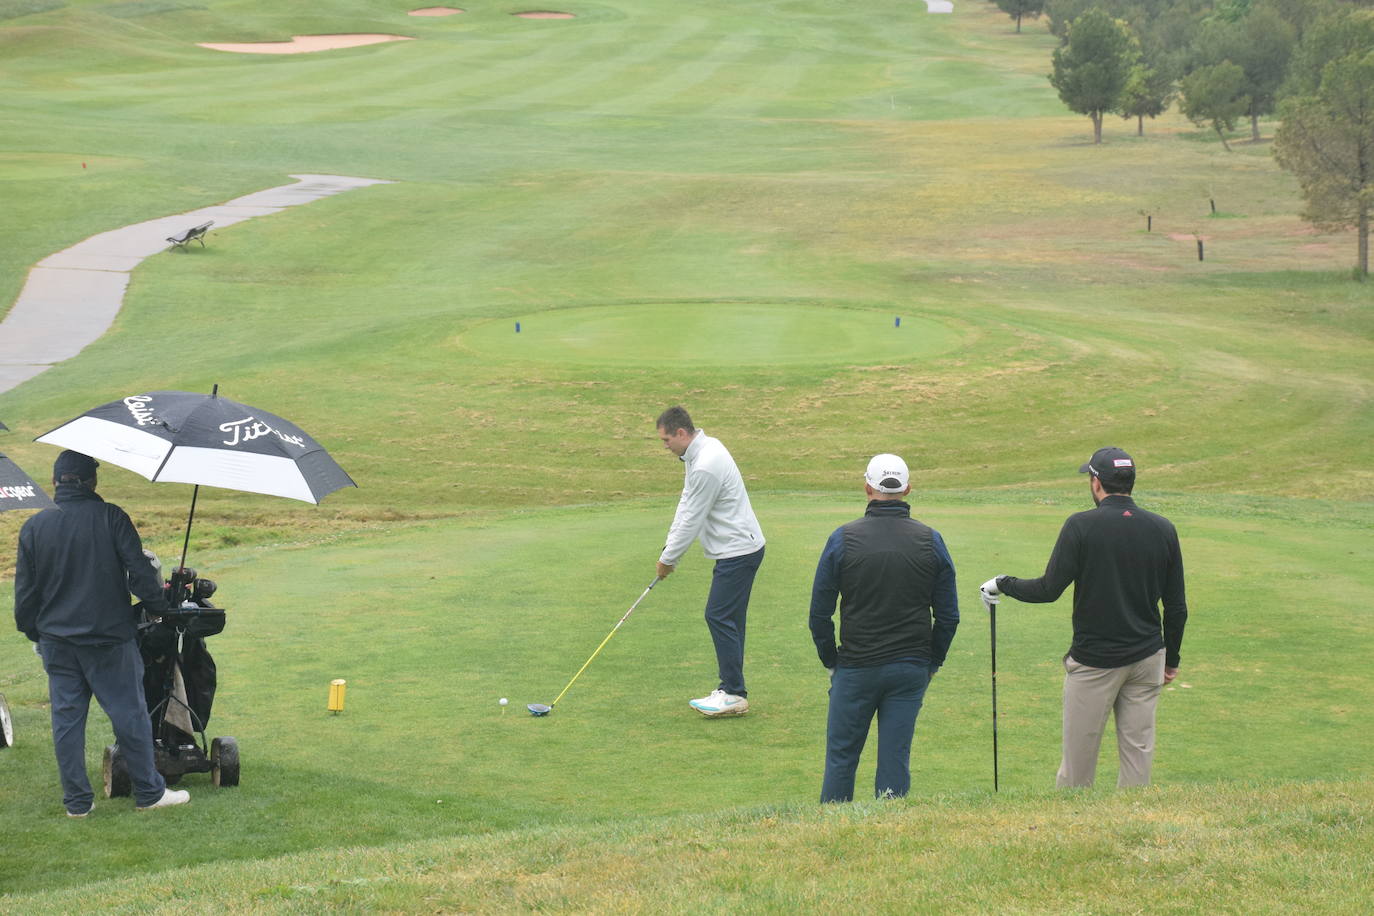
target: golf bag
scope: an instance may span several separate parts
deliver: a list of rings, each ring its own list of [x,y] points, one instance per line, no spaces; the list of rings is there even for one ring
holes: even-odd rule
[[[219,737],[207,745],[205,731],[211,715],[217,683],[216,665],[206,645],[206,638],[220,633],[225,627],[225,611],[208,601],[217,588],[212,580],[197,578],[195,569],[181,568],[174,571],[166,586],[170,610],[155,613],[143,609],[138,640],[144,671],[143,685],[154,738],[155,767],[170,786],[177,784],[185,773],[210,772],[214,786],[237,786],[239,779],[238,746],[232,737]],[[106,747],[104,769],[107,796],[129,795],[132,787],[117,745]]]

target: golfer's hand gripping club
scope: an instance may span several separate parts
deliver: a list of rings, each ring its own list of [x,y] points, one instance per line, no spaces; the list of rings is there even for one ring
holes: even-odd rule
[[[998,586],[999,576],[988,580],[980,586],[980,594],[983,601],[986,605],[990,607],[1000,602],[1001,592]]]

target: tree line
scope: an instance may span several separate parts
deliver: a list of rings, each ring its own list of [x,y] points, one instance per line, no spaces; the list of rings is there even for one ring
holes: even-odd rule
[[[1021,27],[1022,19],[1043,17],[1060,44],[1053,53],[1050,81],[1067,107],[1092,119],[1094,143],[1101,143],[1103,119],[1112,113],[1136,121],[1137,135],[1143,135],[1145,119],[1159,117],[1176,101],[1181,113],[1196,125],[1213,129],[1228,152],[1231,148],[1226,135],[1247,119],[1252,140],[1261,140],[1261,118],[1278,116],[1273,152],[1280,165],[1295,174],[1307,203],[1302,216],[1321,229],[1358,229],[1358,275],[1368,276],[1369,219],[1374,203],[1374,15],[1373,0],[1023,0],[993,0]]]

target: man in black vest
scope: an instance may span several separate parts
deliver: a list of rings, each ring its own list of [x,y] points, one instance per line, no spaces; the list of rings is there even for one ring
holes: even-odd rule
[[[939,533],[910,517],[910,507],[903,499],[910,491],[908,467],[899,456],[884,453],[871,459],[865,475],[865,492],[869,500],[865,516],[836,529],[825,545],[814,580],[809,623],[820,660],[831,676],[825,769],[821,802],[852,801],[857,765],[875,713],[878,720],[878,752],[875,797],[904,797],[910,789],[910,751],[915,723],[931,678],[943,663],[959,622],[954,565]],[[838,596],[840,605],[840,646],[836,648],[833,618]]]
[[[1149,785],[1155,737],[1155,712],[1161,686],[1176,678],[1187,611],[1180,544],[1175,528],[1166,518],[1139,508],[1131,497],[1136,475],[1135,462],[1123,449],[1098,449],[1079,472],[1088,474],[1094,509],[1072,515],[1065,521],[1043,576],[1031,580],[999,575],[980,587],[986,603],[996,604],[1002,594],[1026,602],[1043,603],[1057,600],[1071,581],[1074,585],[1072,647],[1064,657],[1063,720],[1063,755],[1056,781],[1059,788],[1092,786],[1108,714],[1115,714],[1119,760],[1118,787]]]
[[[166,607],[161,580],[142,548],[139,536],[126,512],[95,494],[98,463],[87,455],[64,450],[53,465],[56,506],[29,518],[20,531],[16,564],[14,609],[17,628],[36,643],[48,675],[54,745],[68,816],[82,818],[91,813],[94,798],[85,765],[85,726],[92,694],[108,715],[132,783],[137,809],[143,811],[188,802],[188,792],[168,789],[154,765],[154,742],[142,684],[143,665],[136,641],[136,616],[130,601],[131,590],[154,612]]]

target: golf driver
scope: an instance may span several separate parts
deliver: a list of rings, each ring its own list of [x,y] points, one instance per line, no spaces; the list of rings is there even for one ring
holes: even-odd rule
[[[646,588],[615,625],[611,631],[558,695],[551,704],[531,703],[526,707],[532,716],[539,717],[548,715],[567,692],[577,679],[596,657],[630,615],[661,579],[656,577]]]

